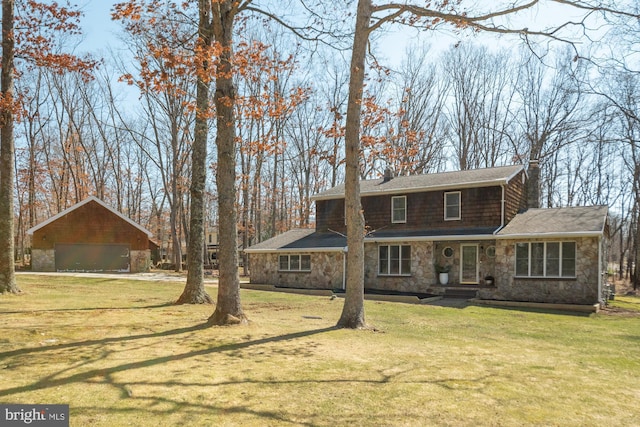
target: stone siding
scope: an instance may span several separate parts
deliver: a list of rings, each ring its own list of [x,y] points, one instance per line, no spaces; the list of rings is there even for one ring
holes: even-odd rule
[[[47,272],[51,272],[55,271],[55,249],[32,249],[31,258],[31,265],[32,271]]]
[[[575,304],[596,304],[599,300],[599,238],[579,238],[571,241],[576,241],[576,278],[514,278],[515,260],[515,244],[524,240],[498,240],[496,246],[496,260],[495,287],[479,289],[478,298],[487,299],[514,301]],[[541,242],[546,240],[534,238],[533,242]],[[548,241],[558,241],[556,238]]]
[[[279,271],[279,253],[254,253],[250,254],[251,275],[249,280],[254,284],[266,284],[285,287],[312,289],[341,289],[343,285],[343,269],[344,261],[342,252],[300,252],[295,255],[311,255],[311,271],[305,272],[299,272]]]
[[[150,270],[151,262],[151,252],[148,248],[147,250],[130,250],[130,272],[133,273],[147,272]]]
[[[478,244],[479,254],[479,269],[478,298],[498,300],[574,304],[593,304],[599,301],[600,288],[599,277],[599,238],[573,238],[576,243],[576,278],[515,278],[515,244],[525,240],[490,240],[465,243]],[[454,287],[459,285],[460,258],[460,242],[442,242],[425,241],[405,243],[411,246],[411,274],[406,276],[378,276],[378,246],[385,243],[368,242],[364,244],[365,254],[364,279],[365,288],[385,291],[419,293],[442,294],[447,287]],[[343,285],[343,271],[344,261],[342,252],[301,252],[296,254],[311,256],[311,272],[295,272],[279,271],[278,253],[251,253],[251,283],[296,288],[319,289],[341,289]],[[439,285],[433,262],[446,263],[452,265],[448,286]],[[454,249],[454,256],[445,260],[441,253],[446,246]],[[488,286],[484,281],[486,275],[494,276],[494,286]],[[486,248],[495,245],[495,257],[488,255]],[[539,242],[545,239],[532,239]]]
[[[382,290],[401,292],[410,292],[427,293],[429,288],[437,282],[433,259],[433,253],[434,243],[429,241],[423,242],[399,243],[388,243],[392,245],[401,244],[407,244],[411,246],[411,275],[407,276],[378,276],[378,247],[383,243],[365,243],[365,270],[364,274],[365,288],[369,289]]]

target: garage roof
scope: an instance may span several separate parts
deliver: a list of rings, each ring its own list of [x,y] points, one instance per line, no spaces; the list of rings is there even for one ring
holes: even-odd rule
[[[91,202],[95,202],[97,203],[134,227],[151,237],[152,237],[152,233],[146,229],[104,203],[104,202],[93,195],[82,201],[64,210],[41,223],[27,230],[28,235],[32,235],[36,231],[59,219],[70,212],[75,210],[82,206]]]

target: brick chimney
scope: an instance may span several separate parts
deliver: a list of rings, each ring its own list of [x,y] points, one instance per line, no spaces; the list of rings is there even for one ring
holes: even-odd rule
[[[529,162],[528,173],[527,190],[527,208],[540,208],[540,172],[538,159],[531,159]]]

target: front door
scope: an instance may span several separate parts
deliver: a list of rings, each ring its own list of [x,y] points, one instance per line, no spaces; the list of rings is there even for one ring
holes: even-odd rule
[[[461,245],[461,261],[460,284],[478,284],[478,246],[474,244],[467,245]]]

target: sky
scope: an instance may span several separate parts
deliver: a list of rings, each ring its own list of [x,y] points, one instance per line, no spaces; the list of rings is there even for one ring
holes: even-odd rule
[[[114,4],[119,1],[103,0],[83,0],[79,5],[80,10],[84,12],[84,16],[82,20],[82,28],[84,39],[78,47],[82,52],[95,52],[106,48],[107,44],[115,45],[118,42],[115,34],[119,28],[119,24],[111,20],[111,10]]]
[[[97,53],[106,49],[107,45],[116,48],[119,42],[116,35],[119,29],[119,24],[111,20],[111,10],[115,4],[123,0],[80,0],[79,6],[85,15],[82,21],[84,39],[77,48],[82,52]],[[392,64],[399,64],[405,56],[407,46],[416,41],[420,33],[411,29],[394,28],[376,35],[379,39],[379,50]],[[567,8],[545,6],[536,8],[522,16],[521,22],[511,23],[519,27],[527,27],[534,28],[548,24],[563,22],[572,17]],[[420,37],[426,40],[434,47],[446,47],[459,40],[471,40],[483,42],[491,45],[516,44],[515,37],[497,39],[496,37],[484,35],[474,37],[466,35],[457,36],[431,32],[427,33],[423,32]]]

